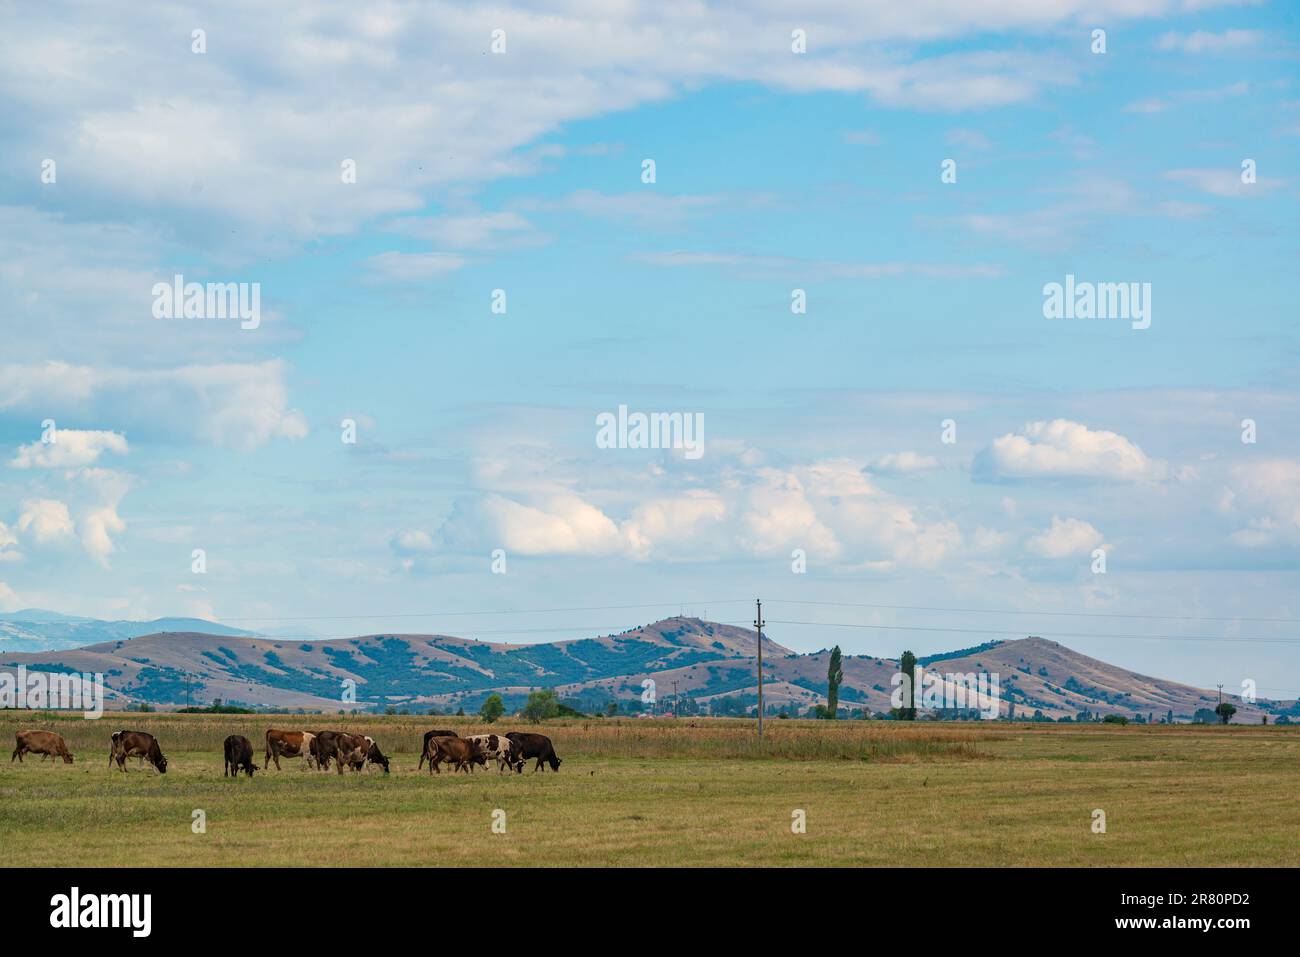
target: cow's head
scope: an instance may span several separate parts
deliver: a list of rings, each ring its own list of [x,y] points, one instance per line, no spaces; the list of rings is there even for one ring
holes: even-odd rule
[[[372,740],[367,755],[368,760],[383,767],[385,774],[389,773],[389,760],[380,750],[377,745]]]
[[[560,759],[552,753],[552,755],[549,759],[549,764],[553,771],[558,772],[562,759]]]
[[[62,756],[65,764],[73,764],[74,760],[72,754],[65,752]]]
[[[160,752],[153,763],[159,772],[165,774],[167,770],[167,760]]]

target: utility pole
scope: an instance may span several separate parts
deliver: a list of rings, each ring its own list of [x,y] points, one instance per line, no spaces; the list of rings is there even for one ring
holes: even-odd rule
[[[186,676],[186,707],[187,709],[191,707],[191,695],[190,691],[191,683],[191,675],[187,671]]]
[[[758,636],[757,640],[758,694],[758,735],[761,740],[763,734],[763,686],[762,663],[762,630],[764,624],[761,607],[761,599],[756,599],[757,613],[755,624]]]
[[[1222,691],[1223,685],[1219,683],[1218,687],[1218,700],[1219,704],[1222,704]]]
[[[675,679],[672,683],[674,688],[673,699],[674,706],[673,713],[674,718],[678,717],[679,706],[679,702],[677,690],[678,683]]]

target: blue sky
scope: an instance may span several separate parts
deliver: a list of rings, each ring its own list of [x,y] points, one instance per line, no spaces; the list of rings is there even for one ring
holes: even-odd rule
[[[897,655],[1036,633],[1138,670],[1210,686],[1253,678],[1268,696],[1300,693],[1300,356],[1296,336],[1300,30],[1286,4],[1044,3],[1027,13],[996,3],[941,1],[918,6],[820,4],[793,18],[760,5],[501,5],[487,11],[445,5],[157,7],[69,16],[56,5],[9,25],[0,38],[0,444],[0,611],[35,606],[117,619],[191,613],[292,635],[425,630],[524,642],[618,630],[681,610],[745,624],[763,595],[774,638],[796,648]],[[153,318],[150,289],[179,272],[191,281],[260,283],[263,323]],[[1151,284],[1152,322],[1044,319],[1043,287],[1070,274],[1090,282]],[[618,408],[703,415],[705,452],[596,448],[595,416]],[[356,444],[340,441],[342,419],[358,422]],[[506,290],[507,313],[490,312],[492,290]],[[806,30],[807,53],[790,52],[793,29]],[[807,313],[790,312],[793,289],[806,291]],[[59,441],[42,444],[43,420],[56,420]],[[505,30],[506,52],[490,53],[492,30]],[[192,573],[192,550],[206,551],[207,573]],[[343,160],[356,160],[357,182],[341,182]]]

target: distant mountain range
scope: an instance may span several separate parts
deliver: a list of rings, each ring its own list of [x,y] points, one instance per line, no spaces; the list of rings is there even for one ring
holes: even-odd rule
[[[103,622],[22,611],[5,617],[4,623],[23,630],[25,641],[66,642],[31,653],[11,653],[10,637],[0,640],[0,667],[104,673],[111,707],[143,702],[164,707],[222,699],[226,703],[271,708],[333,711],[343,707],[476,710],[486,695],[498,692],[513,709],[533,690],[548,688],[587,711],[611,701],[641,702],[646,678],[652,679],[660,707],[676,694],[703,709],[727,699],[750,706],[756,698],[755,631],[691,618],[671,618],[614,635],[541,644],[502,644],[441,635],[375,635],[339,640],[302,641],[260,636],[208,622],[171,618],[147,623]],[[1171,710],[1182,721],[1217,704],[1217,693],[1132,672],[1083,655],[1053,641],[1034,637],[996,642],[922,659],[930,670],[945,673],[991,672],[999,674],[1004,714],[1010,704],[1026,719],[1036,710],[1053,719],[1084,712],[1163,717]],[[825,701],[829,651],[800,655],[764,636],[764,703],[802,710]],[[889,711],[896,659],[844,655],[840,705],[850,710]],[[1258,723],[1264,714],[1300,714],[1295,702],[1244,702],[1234,697],[1237,723]],[[117,627],[113,638],[84,647],[71,647],[76,635]],[[344,690],[354,685],[356,704],[343,699]],[[160,631],[158,625],[179,623],[184,627]]]
[[[0,613],[0,654],[12,652],[41,652],[77,648],[108,641],[124,640],[162,632],[201,632],[218,635],[252,637],[255,632],[230,627],[202,619],[169,617],[146,621],[109,621],[66,615],[39,609],[27,609],[10,613]]]

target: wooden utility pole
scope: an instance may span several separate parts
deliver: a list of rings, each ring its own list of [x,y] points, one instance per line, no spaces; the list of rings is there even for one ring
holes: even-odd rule
[[[757,642],[758,694],[758,735],[761,740],[763,734],[763,685],[762,662],[762,631],[764,623],[762,618],[761,599],[756,599],[757,615],[755,622],[758,637]]]

